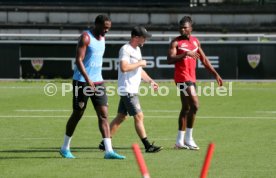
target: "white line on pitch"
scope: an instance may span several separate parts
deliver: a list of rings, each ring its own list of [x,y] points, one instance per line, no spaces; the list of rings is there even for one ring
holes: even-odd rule
[[[256,116],[197,116],[197,118],[210,119],[276,119],[276,117],[272,117]],[[62,116],[64,115],[56,116],[58,115],[53,116],[35,115],[18,116],[12,115],[0,115],[0,118],[67,118],[70,116]],[[177,119],[177,117],[173,116],[147,116],[147,115],[144,117],[153,118],[173,118]],[[95,118],[98,116],[85,116],[83,117],[90,118]],[[109,116],[109,118],[113,118],[116,116]]]
[[[27,109],[19,109],[14,111],[21,112],[64,112],[73,111],[71,110],[67,110],[63,109],[65,110],[61,109],[40,109],[36,110],[30,109],[31,110]]]
[[[165,113],[172,112],[180,112],[180,110],[142,110],[145,112],[167,112]]]
[[[0,138],[0,140],[11,140],[12,139],[12,140],[16,139],[21,140],[58,140],[58,138],[43,138],[35,137],[37,138]]]
[[[256,113],[265,113],[272,114],[276,114],[276,111],[256,111]]]
[[[13,111],[20,112],[69,112],[73,110],[65,109],[18,109]],[[180,111],[178,110],[144,110],[144,112],[155,113],[177,113]],[[254,111],[257,113],[261,113],[276,114],[276,111]],[[156,117],[158,117],[157,115]],[[198,117],[200,117],[199,115]],[[215,117],[217,117],[216,115]],[[214,118],[213,116],[212,118]]]
[[[39,87],[40,86],[1,86],[0,89],[43,89],[43,86]]]
[[[1,116],[0,114],[0,118],[59,118],[70,117],[68,116],[49,116],[37,115],[33,115],[19,116],[11,116],[13,115]],[[87,116],[90,117],[92,116]]]
[[[272,117],[256,116],[197,116],[197,118],[203,118],[210,119],[215,118],[230,119],[276,119],[276,117]]]

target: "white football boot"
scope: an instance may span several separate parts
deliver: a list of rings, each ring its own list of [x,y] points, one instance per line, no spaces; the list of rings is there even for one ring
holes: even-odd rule
[[[189,149],[189,147],[184,144],[182,144],[176,143],[174,147],[176,149]]]
[[[199,150],[200,149],[195,142],[193,138],[189,139],[186,138],[184,142],[185,147],[186,146],[191,150]]]

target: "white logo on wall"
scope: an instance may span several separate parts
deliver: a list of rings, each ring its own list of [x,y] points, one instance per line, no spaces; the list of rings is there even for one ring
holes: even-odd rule
[[[248,54],[247,57],[248,62],[250,66],[254,69],[258,66],[261,58],[260,54]]]
[[[153,67],[159,68],[163,68],[161,69],[168,68],[174,68],[174,65],[171,65],[167,64],[167,56],[156,56],[158,57],[152,56],[143,56],[143,59],[147,60],[147,66],[144,68],[155,68]],[[104,58],[103,61],[103,70],[106,71],[114,70],[118,70],[119,66],[119,62],[117,58]],[[218,68],[220,67],[219,64],[220,59],[219,56],[207,56],[211,64],[214,68]],[[198,68],[205,68],[201,62],[202,61],[198,60],[197,67]]]
[[[43,66],[43,60],[39,58],[37,59],[31,60],[31,63],[33,67],[37,72],[40,71]]]

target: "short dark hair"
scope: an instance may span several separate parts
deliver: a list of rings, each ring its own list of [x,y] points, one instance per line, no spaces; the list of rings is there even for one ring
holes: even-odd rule
[[[190,23],[191,26],[193,23],[193,22],[190,16],[185,16],[179,21],[179,25],[184,25],[186,23]]]
[[[105,21],[111,21],[109,17],[105,15],[98,15],[95,20],[95,25],[100,24],[104,24]]]

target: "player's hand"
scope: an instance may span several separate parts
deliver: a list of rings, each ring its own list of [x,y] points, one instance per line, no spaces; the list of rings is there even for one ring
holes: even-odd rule
[[[155,90],[153,91],[157,91],[159,87],[159,86],[156,82],[152,80],[150,83],[152,88]]]
[[[223,81],[221,77],[218,75],[216,75],[216,79],[219,86],[222,86],[223,85]]]
[[[195,59],[199,59],[200,58],[200,54],[196,52],[190,51],[189,50],[186,54],[186,55],[191,57]]]
[[[146,60],[140,60],[139,62],[141,67],[145,67],[147,64]]]
[[[93,82],[93,81],[90,80],[87,82],[89,86],[89,88],[90,86],[92,91],[96,91],[96,88]]]

